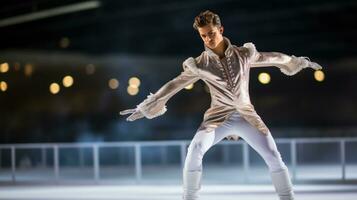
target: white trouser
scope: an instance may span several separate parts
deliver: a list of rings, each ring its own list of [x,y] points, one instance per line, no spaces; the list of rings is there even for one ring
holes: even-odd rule
[[[272,136],[270,133],[265,135],[260,132],[237,113],[235,113],[220,126],[211,132],[203,131],[198,131],[189,146],[185,162],[183,173],[183,187],[184,191],[183,196],[183,200],[196,200],[199,198],[198,191],[200,191],[202,171],[202,160],[204,155],[208,150],[210,148],[226,137],[232,135],[236,135],[242,138],[263,158],[269,169],[273,184],[279,196],[280,200],[294,200],[294,194],[287,167],[283,161]]]
[[[214,130],[209,132],[205,131],[198,131],[195,135],[189,146],[185,162],[185,166],[184,169],[190,171],[202,171],[202,160],[205,153],[214,145],[226,137],[230,135],[237,135],[245,140],[264,160],[268,167],[270,172],[280,171],[287,168],[286,167],[285,163],[282,161],[281,156],[277,148],[274,140],[271,134],[265,135],[259,131],[254,127],[250,124],[236,112],[229,117],[224,123]]]

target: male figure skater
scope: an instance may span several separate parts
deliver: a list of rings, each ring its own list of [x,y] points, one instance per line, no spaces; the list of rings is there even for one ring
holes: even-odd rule
[[[131,121],[144,117],[150,119],[166,113],[166,102],[176,93],[188,85],[200,79],[204,81],[209,88],[211,97],[211,107],[205,112],[203,121],[189,146],[183,171],[183,200],[198,200],[198,192],[201,186],[202,166],[202,158],[209,148],[225,138],[237,140],[241,136],[263,158],[268,167],[271,178],[276,191],[281,200],[294,200],[294,194],[287,167],[283,161],[269,130],[255,110],[251,103],[248,89],[250,68],[255,67],[277,66],[285,75],[294,75],[302,69],[309,67],[319,71],[321,66],[302,57],[289,56],[281,53],[273,52],[258,52],[253,43],[246,43],[239,47],[231,44],[228,38],[223,36],[223,26],[218,15],[210,11],[201,12],[195,19],[193,26],[198,32],[204,43],[205,49],[200,56],[194,58],[190,57],[183,62],[183,72],[178,76],[161,87],[155,94],[151,94],[134,109],[129,109],[121,112],[122,115],[131,114],[126,120]]]

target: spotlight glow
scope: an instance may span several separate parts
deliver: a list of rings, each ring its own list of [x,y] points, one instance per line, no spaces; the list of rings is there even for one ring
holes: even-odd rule
[[[141,82],[139,78],[135,77],[131,77],[129,80],[129,85],[132,87],[137,87],[138,88],[140,86]]]
[[[139,90],[139,88],[137,87],[133,87],[129,85],[127,88],[127,90],[128,94],[133,96],[138,94]]]
[[[194,85],[193,83],[188,85],[184,88],[187,90],[189,90],[193,89]]]
[[[8,72],[9,68],[9,64],[7,63],[2,63],[0,66],[0,71],[1,73],[5,73]]]
[[[260,83],[265,84],[271,83],[270,82],[271,78],[269,74],[264,72],[262,74],[261,72],[258,76],[258,79]]]
[[[108,84],[111,89],[117,89],[119,85],[119,81],[117,79],[113,78],[109,80]]]
[[[53,94],[57,94],[60,90],[60,88],[59,84],[55,83],[52,83],[49,88],[50,92]]]
[[[63,87],[71,87],[73,85],[74,81],[73,77],[68,75],[64,77],[62,81],[63,85],[65,86]]]
[[[320,82],[324,81],[325,77],[325,75],[323,71],[319,70],[318,70],[314,72],[314,77],[316,81]]]
[[[8,86],[6,82],[5,81],[1,81],[0,83],[0,87],[1,91],[5,92],[7,90]]]

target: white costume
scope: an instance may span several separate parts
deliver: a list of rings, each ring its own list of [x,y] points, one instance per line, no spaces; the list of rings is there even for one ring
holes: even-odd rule
[[[200,79],[204,81],[209,88],[211,97],[211,105],[204,115],[204,119],[197,131],[196,134],[189,147],[183,174],[184,178],[184,193],[183,198],[186,200],[193,199],[197,199],[200,184],[202,169],[202,158],[207,150],[225,137],[236,140],[241,137],[262,156],[269,168],[272,180],[278,194],[281,200],[289,200],[293,199],[293,193],[290,180],[286,166],[282,160],[269,130],[255,110],[250,100],[249,93],[249,76],[250,68],[255,67],[277,66],[285,75],[294,75],[302,69],[309,67],[316,70],[322,68],[317,63],[311,62],[304,57],[289,56],[281,53],[273,52],[258,52],[253,43],[246,43],[241,47],[233,46],[228,39],[224,37],[224,41],[227,46],[225,53],[225,57],[221,59],[213,51],[206,47],[204,52],[199,56],[195,58],[189,58],[183,62],[183,67],[184,71],[178,76],[164,85],[154,94],[150,94],[146,99],[135,108],[120,112],[123,114],[134,113],[127,118],[129,122],[145,116],[150,119],[166,113],[166,102],[176,93],[188,85],[195,82]]]

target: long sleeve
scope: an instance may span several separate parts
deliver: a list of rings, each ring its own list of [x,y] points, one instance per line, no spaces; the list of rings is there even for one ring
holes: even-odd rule
[[[165,84],[154,94],[150,93],[144,101],[137,106],[137,107],[142,113],[145,117],[150,119],[156,117],[165,113],[167,109],[166,108],[166,104],[169,99],[175,94],[188,85],[193,83],[199,80],[198,70],[194,58],[187,58],[183,63],[183,70],[180,75],[179,75],[170,81]]]
[[[279,68],[281,72],[285,74],[290,76],[295,74],[297,73],[301,70],[308,67],[312,68],[316,70],[322,68],[321,66],[314,62],[310,62],[310,60],[306,57],[297,57],[293,55],[289,56],[285,54],[277,52],[258,52],[255,47],[253,43],[246,43],[245,42],[244,47],[246,47],[248,51],[248,58],[250,65],[250,67],[261,67],[274,66]]]

